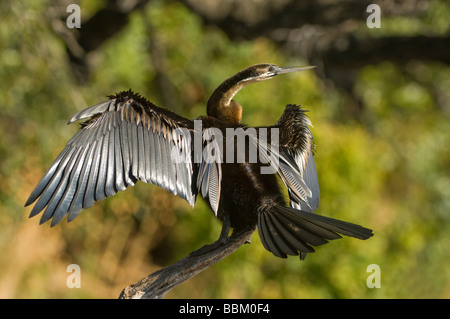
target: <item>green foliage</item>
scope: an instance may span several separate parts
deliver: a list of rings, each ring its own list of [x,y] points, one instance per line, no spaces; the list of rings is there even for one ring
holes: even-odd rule
[[[28,195],[66,142],[78,130],[77,125],[65,126],[71,115],[113,93],[130,87],[162,106],[164,101],[156,83],[150,48],[156,43],[163,51],[165,70],[175,89],[180,106],[178,113],[191,118],[205,113],[205,105],[210,93],[221,81],[244,67],[263,62],[285,65],[300,65],[306,62],[285,57],[268,39],[234,43],[218,30],[203,26],[200,20],[177,2],[151,1],[144,11],[134,13],[126,29],[108,42],[97,52],[95,68],[89,83],[84,86],[76,85],[69,67],[63,43],[53,32],[45,14],[47,1],[21,2],[5,1],[0,6],[0,71],[2,104],[0,110],[0,238],[0,298],[74,298],[117,297],[123,287],[168,264],[218,237],[220,228],[201,199],[193,210],[183,201],[154,186],[141,183],[92,207],[70,224],[63,222],[56,227],[38,226],[39,216],[28,221],[29,208],[22,208]],[[320,214],[354,222],[374,229],[375,236],[366,241],[345,238],[320,247],[303,262],[293,257],[283,260],[274,257],[263,248],[256,232],[250,245],[245,245],[224,260],[170,292],[170,298],[450,298],[450,219],[450,155],[447,144],[450,139],[449,98],[450,73],[448,66],[416,61],[401,68],[388,62],[364,67],[359,75],[355,93],[365,106],[360,122],[343,120],[342,105],[348,102],[345,96],[324,86],[312,71],[287,75],[246,88],[235,97],[244,107],[244,122],[251,125],[272,124],[278,119],[287,103],[303,104],[314,124],[313,132],[317,144],[316,161],[321,188]],[[440,1],[433,1],[427,14],[419,21],[405,17],[383,24],[383,32],[392,34],[433,29],[440,33],[448,30],[448,14],[443,16],[439,12],[449,7]],[[68,289],[66,266],[73,263],[79,264],[82,270],[82,289]],[[381,269],[381,288],[368,289],[366,267],[377,263]],[[96,4],[88,5],[84,12],[95,12]],[[439,25],[434,29],[429,26],[436,17]]]

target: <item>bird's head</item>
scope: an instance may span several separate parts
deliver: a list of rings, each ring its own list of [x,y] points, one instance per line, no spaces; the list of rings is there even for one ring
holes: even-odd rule
[[[232,99],[240,89],[249,84],[269,79],[277,75],[282,74],[306,70],[313,68],[315,66],[291,67],[282,67],[272,64],[257,64],[242,70],[226,80],[214,91],[209,100],[207,106],[207,112],[209,116],[212,116],[230,123],[240,123],[242,115],[242,106],[237,102]]]
[[[258,64],[247,68],[241,71],[235,75],[240,81],[236,83],[246,85],[251,83],[258,82],[269,79],[277,75],[282,74],[301,71],[310,69],[315,68],[315,66],[289,67],[280,67],[276,65],[272,64]]]

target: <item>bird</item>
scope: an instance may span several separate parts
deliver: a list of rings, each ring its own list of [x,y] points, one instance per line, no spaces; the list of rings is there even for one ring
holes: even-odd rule
[[[373,237],[373,231],[360,225],[317,214],[320,198],[320,193],[316,167],[314,162],[315,144],[310,128],[311,123],[303,108],[296,104],[288,104],[277,122],[271,126],[251,127],[241,123],[243,108],[234,98],[243,87],[272,78],[278,75],[312,69],[312,66],[300,67],[280,67],[274,64],[264,63],[250,66],[229,77],[214,90],[206,104],[206,114],[193,119],[188,119],[164,108],[159,107],[131,89],[110,95],[106,100],[80,111],[69,120],[68,124],[82,120],[79,131],[72,137],[34,189],[25,203],[26,207],[36,202],[30,213],[30,218],[42,212],[40,224],[51,220],[51,226],[56,226],[66,215],[68,223],[95,203],[133,186],[139,181],[156,185],[165,189],[194,206],[198,197],[202,197],[214,215],[223,224],[219,239],[211,245],[211,249],[227,242],[231,233],[257,229],[264,248],[277,257],[299,256],[302,260],[318,246],[346,235],[363,240]],[[252,157],[256,151],[257,159]]]

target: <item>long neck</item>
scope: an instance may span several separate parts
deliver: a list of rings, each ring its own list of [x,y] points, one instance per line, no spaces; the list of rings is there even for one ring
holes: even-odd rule
[[[214,91],[209,100],[207,104],[207,114],[209,115],[230,123],[240,123],[242,115],[242,109],[241,105],[237,102],[232,99],[235,95],[246,83],[239,80],[235,75],[225,81]]]

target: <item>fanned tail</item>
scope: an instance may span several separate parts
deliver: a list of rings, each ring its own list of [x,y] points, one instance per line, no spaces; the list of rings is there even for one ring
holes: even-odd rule
[[[370,238],[373,234],[372,230],[355,224],[323,216],[276,204],[261,211],[258,216],[258,228],[261,240],[266,249],[278,257],[285,258],[289,255],[300,255],[300,259],[304,259],[307,253],[315,252],[313,246],[321,245],[326,243],[330,240],[342,238],[339,234],[364,240]]]

